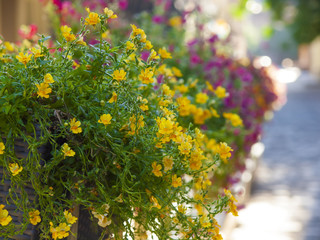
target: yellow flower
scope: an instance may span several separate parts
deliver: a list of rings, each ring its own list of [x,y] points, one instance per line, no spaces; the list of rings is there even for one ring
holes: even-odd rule
[[[200,223],[203,228],[207,228],[212,226],[211,225],[209,218],[207,216],[203,215],[200,219]]]
[[[26,66],[27,63],[31,60],[32,54],[28,54],[28,53],[23,54],[23,52],[20,52],[19,55],[16,56],[16,59],[18,59],[18,61],[22,63]]]
[[[57,235],[58,239],[62,239],[69,236],[70,226],[65,223],[60,223],[58,227],[56,227]]]
[[[185,214],[187,210],[187,208],[186,207],[182,205],[178,205],[178,211],[183,214]]]
[[[76,69],[81,65],[79,64],[75,61],[73,61],[73,65],[72,66]]]
[[[213,108],[210,108],[210,111],[212,115],[213,116],[217,118],[220,118],[220,116],[217,111]]]
[[[104,12],[107,16],[108,18],[113,19],[119,17],[115,14],[114,13],[114,12],[106,7],[105,9],[104,7]]]
[[[51,74],[49,73],[47,73],[44,77],[44,83],[49,83],[47,84],[54,83],[55,82]]]
[[[161,87],[163,91],[163,94],[170,97],[173,97],[175,93],[176,92],[170,89],[170,88],[167,84],[163,84]]]
[[[203,208],[201,204],[195,204],[195,209],[197,210],[198,214],[199,215],[203,215],[204,213]]]
[[[79,218],[72,216],[72,214],[66,210],[64,211],[64,215],[68,224],[74,224],[77,220]]]
[[[111,124],[111,122],[112,116],[109,114],[103,114],[98,121],[100,123],[104,124],[106,126],[110,124]]]
[[[152,197],[151,195],[150,200],[153,204],[154,205],[150,208],[155,207],[159,209],[161,209],[161,208],[160,204],[159,204],[157,199],[153,196]]]
[[[181,25],[182,24],[182,20],[180,16],[176,16],[169,19],[169,25],[173,27],[177,27]]]
[[[223,117],[229,120],[230,120],[230,121],[232,125],[232,126],[236,127],[239,126],[243,126],[243,124],[242,120],[239,115],[231,113],[223,113]]]
[[[114,79],[120,82],[121,81],[126,79],[126,72],[122,69],[120,70],[116,70],[114,71],[112,76],[113,78]]]
[[[6,226],[12,221],[12,217],[10,216],[8,211],[5,208],[4,210],[5,205],[1,204],[0,205],[0,223],[2,226]]]
[[[175,88],[176,89],[181,93],[183,94],[184,93],[188,92],[188,87],[184,85],[179,85],[175,86]]]
[[[153,68],[145,68],[147,69],[142,69],[140,75],[138,77],[141,82],[142,80],[142,83],[147,84],[152,83],[154,82],[154,78],[153,77],[154,73],[152,69]]]
[[[62,26],[61,26],[60,30],[61,30],[63,36],[66,40],[67,42],[74,41],[76,38],[77,37],[73,34],[71,32],[72,29],[66,25]]]
[[[100,22],[100,19],[98,14],[94,12],[90,12],[88,17],[85,20],[85,25],[92,25],[94,26]]]
[[[206,81],[207,89],[212,92],[214,92],[214,88],[212,86],[209,81]]]
[[[37,95],[38,93],[38,97],[47,98],[49,98],[49,93],[53,92],[52,91],[52,89],[50,88],[48,83],[42,82],[44,83],[36,84],[37,89],[38,87]]]
[[[202,160],[205,159],[205,158],[201,150],[200,149],[196,149],[196,150],[191,152],[191,158],[189,159],[190,165],[190,169],[193,170],[199,170],[201,168],[202,164]]]
[[[182,186],[182,181],[181,177],[177,177],[177,176],[175,173],[172,177],[172,186],[176,188],[177,187]]]
[[[38,210],[34,210],[34,211],[29,212],[29,219],[32,225],[36,225],[40,222],[41,222],[40,212]]]
[[[149,110],[149,109],[148,105],[144,104],[140,105],[139,107],[142,111],[146,111]]]
[[[102,38],[106,39],[107,38],[108,38],[110,33],[108,29],[107,32],[106,30],[103,34],[102,32]]]
[[[132,29],[132,33],[131,36],[134,37],[140,35],[140,42],[144,42],[148,41],[146,39],[146,35],[144,31],[144,30],[141,29],[136,27],[134,24],[131,24]]]
[[[156,51],[152,49],[149,56],[148,60],[151,61],[157,59],[161,58],[158,56],[157,57],[157,52]]]
[[[192,112],[194,115],[194,123],[199,124],[204,124],[206,120],[210,118],[211,116],[211,114],[209,110],[208,109],[196,108]]]
[[[117,94],[118,93],[114,92],[113,91],[112,96],[108,102],[110,103],[117,102]]]
[[[171,59],[172,57],[170,52],[167,52],[165,48],[164,47],[160,49],[158,50],[160,51],[158,51],[161,57],[161,58],[166,59]]]
[[[214,92],[217,96],[219,98],[225,98],[227,96],[226,89],[220,86],[218,86]]]
[[[231,157],[231,153],[233,150],[232,148],[227,145],[228,144],[224,142],[220,142],[220,144],[217,149],[217,153],[219,154],[221,159],[226,163],[227,162],[227,158],[230,158]]]
[[[165,156],[162,161],[164,166],[164,171],[166,171],[166,172],[172,169],[173,165],[173,161],[172,157],[166,156]]]
[[[0,155],[3,154],[4,154],[5,146],[3,142],[0,142]]]
[[[169,119],[161,118],[159,122],[158,123],[159,131],[158,131],[159,133],[164,135],[168,135],[172,133],[173,133],[174,129],[174,122],[173,122]]]
[[[157,162],[153,162],[152,164],[152,168],[153,168],[152,172],[155,176],[159,177],[163,176],[161,171],[162,167],[161,165],[156,163]]]
[[[234,216],[238,216],[237,205],[236,207],[235,202],[237,202],[237,201],[231,193],[230,190],[224,189],[224,191],[226,195],[229,199],[229,200],[228,204],[229,208],[228,212],[231,212]]]
[[[67,33],[65,32],[70,33],[72,29],[68,26],[66,25],[64,25],[60,27],[60,29],[62,33]]]
[[[11,43],[7,41],[6,42],[5,40],[4,45],[6,49],[6,50],[10,51],[14,51],[14,45]]]
[[[178,146],[178,150],[179,149],[181,154],[186,155],[188,155],[189,154],[192,147],[192,144],[188,141],[184,141]]]
[[[191,111],[190,113],[191,107],[191,101],[186,97],[181,97],[177,98],[178,107],[178,111],[180,116],[186,116],[190,115]]]
[[[73,157],[75,154],[75,152],[69,147],[67,143],[64,143],[62,146],[62,151],[64,154],[64,159],[66,156]]]
[[[126,44],[126,50],[136,50],[134,43],[133,43],[129,41],[127,41]]]
[[[9,166],[10,171],[14,177],[15,176],[18,175],[23,169],[23,167],[18,167],[20,166],[16,163],[10,163]]]
[[[153,47],[152,43],[148,40],[145,42],[145,47],[144,48],[148,50],[152,49]]]
[[[170,68],[172,69],[173,73],[176,77],[182,77],[183,75],[179,69],[175,67]]]
[[[94,216],[98,219],[98,224],[99,226],[104,228],[111,224],[112,222],[112,220],[106,215],[108,214],[100,214],[96,213]]]
[[[80,37],[77,41],[76,43],[80,45],[87,46],[87,44],[83,39],[83,37]]]
[[[203,93],[198,93],[196,96],[196,102],[200,104],[205,104],[207,102],[208,98],[209,98],[207,94]]]
[[[32,47],[31,51],[34,55],[35,60],[36,58],[44,56],[45,55],[41,54],[41,49],[40,49],[33,47]]]
[[[82,132],[82,128],[80,127],[81,123],[80,121],[76,121],[76,118],[72,118],[74,119],[70,120],[70,131],[71,131],[75,134],[81,133]]]

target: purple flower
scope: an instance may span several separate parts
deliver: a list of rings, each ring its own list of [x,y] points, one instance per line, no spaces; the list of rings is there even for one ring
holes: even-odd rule
[[[152,17],[152,19],[153,23],[158,24],[159,24],[163,23],[165,19],[163,18],[165,17],[158,15],[156,15]]]
[[[126,0],[119,0],[118,5],[118,7],[122,10],[126,10],[128,6],[128,1]]]
[[[243,80],[241,81],[248,82],[252,82],[253,78],[253,77],[249,71],[243,67],[239,67],[236,71],[236,74]]]
[[[192,53],[190,57],[190,62],[192,65],[196,65],[202,63],[202,58],[201,60],[200,56],[195,53]]]
[[[160,84],[163,82],[164,76],[163,75],[159,75],[157,78],[157,83]]]
[[[141,58],[143,61],[147,61],[148,58],[150,54],[151,53],[147,51],[143,51],[141,54]]]
[[[204,67],[204,71],[208,72],[212,70],[212,67],[213,69],[216,65],[216,62],[214,60],[210,60],[212,61],[207,62],[205,66]]]
[[[187,46],[190,47],[191,47],[197,44],[199,41],[198,39],[192,39],[194,40],[189,40],[191,41],[187,42]]]
[[[214,43],[219,40],[219,39],[218,35],[214,34],[213,36],[208,39],[209,42],[213,44]]]
[[[174,52],[174,45],[172,44],[171,43],[168,47],[169,52]]]

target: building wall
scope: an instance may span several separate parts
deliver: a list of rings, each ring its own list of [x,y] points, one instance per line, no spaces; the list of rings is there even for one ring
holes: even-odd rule
[[[39,0],[0,0],[0,33],[4,38],[5,40],[9,41],[14,42],[19,40],[18,31],[21,25],[26,24],[24,25],[35,24],[38,26],[38,33],[48,33],[48,19],[46,15],[43,7]]]

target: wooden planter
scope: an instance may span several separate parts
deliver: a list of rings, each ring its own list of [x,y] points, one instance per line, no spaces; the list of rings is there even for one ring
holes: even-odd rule
[[[72,225],[71,232],[77,236],[73,236],[71,233],[68,238],[68,240],[98,240],[100,236],[103,231],[103,229],[90,219],[90,213],[85,209],[80,206],[75,206],[74,210],[73,215],[77,217],[78,221]],[[0,183],[0,204],[5,204],[5,209],[9,211],[10,216],[12,216],[13,222],[18,226],[22,222],[23,218],[23,212],[19,211],[16,211],[16,208],[10,198],[7,198],[9,194],[9,190],[11,187],[11,180],[5,180],[4,183]],[[11,236],[10,239],[19,240],[39,240],[39,233],[36,226],[29,224],[26,230],[22,235]],[[28,144],[22,140],[19,139],[15,141],[14,149],[16,157],[20,159],[26,159],[29,153]],[[32,202],[36,201],[36,196],[33,188],[31,183],[29,184],[27,183],[24,190],[27,192],[29,201]],[[42,155],[42,159],[48,159],[50,156],[50,146],[46,145],[39,148],[38,151]],[[3,177],[3,168],[0,167],[0,181]],[[40,136],[41,132],[39,128],[36,127],[36,132],[37,136]],[[2,240],[5,238],[0,237],[0,240]],[[7,204],[7,199],[9,200],[9,204]],[[5,139],[2,140],[5,142]]]

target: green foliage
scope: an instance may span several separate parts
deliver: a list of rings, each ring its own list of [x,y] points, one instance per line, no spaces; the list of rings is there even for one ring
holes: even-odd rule
[[[49,38],[42,37],[31,52],[25,49],[9,49],[8,45],[1,44],[0,78],[0,132],[2,139],[0,147],[0,164],[4,172],[2,181],[10,180],[10,193],[7,200],[16,206],[16,211],[23,211],[23,221],[16,226],[13,221],[8,223],[0,222],[0,237],[7,237],[24,231],[29,223],[39,224],[42,239],[61,239],[70,235],[70,227],[76,221],[69,216],[69,210],[80,205],[91,213],[91,220],[104,228],[100,240],[106,235],[118,239],[139,238],[148,231],[163,239],[174,239],[178,236],[184,239],[212,239],[213,232],[218,233],[218,226],[214,218],[216,214],[229,209],[228,204],[233,203],[230,196],[218,197],[214,200],[206,199],[207,187],[212,183],[206,178],[222,163],[221,155],[203,152],[202,134],[200,130],[191,128],[187,121],[178,122],[177,104],[173,101],[172,90],[165,84],[160,84],[156,82],[158,64],[164,60],[155,55],[144,62],[140,57],[142,51],[148,49],[144,31],[133,26],[133,31],[128,39],[112,45],[103,38],[108,22],[112,15],[106,14],[99,15],[91,12],[82,23],[78,34],[73,34],[71,28],[62,27],[57,47],[49,48],[47,44]],[[87,45],[82,39],[88,34],[95,36],[98,43],[94,45]],[[19,141],[25,143],[26,156],[22,158],[17,155]],[[32,202],[26,191],[26,186],[31,184],[35,192],[36,200]],[[190,211],[195,204],[202,209],[203,213],[196,216]],[[189,192],[202,180],[196,196],[190,196]],[[0,209],[1,213],[7,215],[6,210]],[[134,48],[128,47],[128,42],[133,44]],[[171,164],[166,163],[164,159],[168,160]],[[220,103],[207,103],[215,105]],[[39,210],[38,216],[35,210]]]

